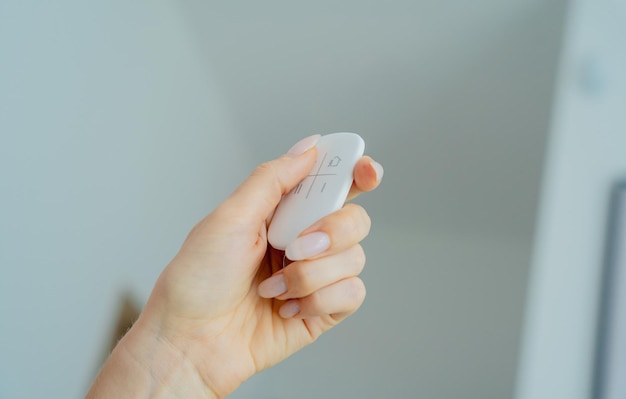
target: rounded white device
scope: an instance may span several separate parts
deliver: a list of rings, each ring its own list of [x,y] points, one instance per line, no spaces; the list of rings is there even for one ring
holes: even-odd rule
[[[359,134],[342,132],[321,136],[316,146],[318,150],[317,160],[309,174],[291,191],[282,198],[274,214],[268,232],[268,241],[276,249],[284,250],[286,246],[296,239],[301,232],[323,217],[341,208],[345,202],[353,181],[353,171],[358,160],[364,155],[365,143]]]

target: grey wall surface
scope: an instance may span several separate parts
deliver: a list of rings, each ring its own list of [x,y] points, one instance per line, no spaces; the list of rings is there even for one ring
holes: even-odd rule
[[[201,52],[218,77],[236,130],[246,138],[247,148],[257,161],[276,150],[277,142],[293,142],[298,137],[316,132],[357,131],[365,137],[371,153],[382,158],[390,171],[385,182],[394,202],[394,211],[390,211],[388,196],[376,195],[367,204],[384,216],[380,222],[412,229],[481,232],[494,235],[512,234],[527,238],[532,234],[538,187],[562,31],[564,2],[528,0],[507,2],[488,0],[476,2],[434,1],[318,1],[304,5],[282,0],[247,5],[186,0],[182,8]]]
[[[347,321],[306,349],[274,368],[255,377],[234,394],[233,398],[420,398],[499,398],[512,396],[520,319],[519,299],[523,293],[521,286],[525,280],[528,249],[517,240],[504,237],[469,236],[411,231],[375,229],[365,245],[369,262],[363,275],[369,293],[363,307]]]
[[[111,340],[122,295],[128,291],[142,305],[161,270],[174,255],[190,228],[225,196],[250,170],[239,137],[233,134],[212,76],[193,47],[177,5],[166,2],[109,2],[98,4],[75,1],[53,2],[0,2],[0,231],[0,355],[0,398],[77,398],[83,396],[95,374]],[[224,175],[225,164],[231,165]]]
[[[0,47],[4,48],[0,68],[0,177],[2,198],[0,236],[0,310],[4,321],[0,339],[0,397],[79,397],[90,383],[108,340],[120,294],[129,290],[141,301],[194,222],[219,202],[255,164],[276,156],[304,135],[353,130],[365,137],[369,152],[385,166],[385,180],[379,191],[362,197],[375,223],[365,244],[369,262],[363,275],[369,295],[359,313],[312,346],[245,384],[232,398],[341,397],[503,398],[512,394],[527,271],[565,2],[483,0],[476,2],[425,1],[268,2],[110,2],[98,5],[69,0],[48,5],[7,0],[0,5]]]
[[[593,392],[596,355],[601,304],[603,271],[606,252],[609,198],[612,186],[626,177],[626,120],[624,113],[626,106],[626,48],[623,43],[626,32],[626,3],[618,0],[581,0],[574,4],[567,18],[567,34],[560,59],[559,76],[544,179],[528,297],[516,399],[540,399],[557,398],[584,399],[597,396]],[[603,398],[617,397],[605,390]],[[620,380],[624,382],[624,370],[620,370]],[[623,359],[624,351],[614,350]],[[618,312],[623,312],[622,305],[617,305]]]
[[[184,9],[199,45],[217,74],[237,130],[246,140],[249,157],[259,163],[282,142],[293,142],[298,137],[317,132],[357,131],[365,137],[368,149],[386,168],[385,180],[380,190],[358,201],[366,205],[374,221],[372,233],[365,246],[369,261],[364,274],[369,296],[359,314],[306,350],[245,384],[234,398],[401,397],[447,398],[458,397],[502,398],[512,397],[527,275],[531,252],[534,224],[565,6],[563,2],[386,2],[314,2],[306,6],[272,2],[244,7],[234,3],[223,5],[187,0]]]

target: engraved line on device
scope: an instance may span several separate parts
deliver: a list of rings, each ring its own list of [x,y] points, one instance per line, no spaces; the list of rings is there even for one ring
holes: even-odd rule
[[[316,179],[317,179],[317,175],[315,175],[310,187],[305,198],[309,199],[308,198],[310,193],[312,189]],[[319,173],[321,169],[328,154],[329,153],[325,153],[323,158],[318,168],[317,173]]]

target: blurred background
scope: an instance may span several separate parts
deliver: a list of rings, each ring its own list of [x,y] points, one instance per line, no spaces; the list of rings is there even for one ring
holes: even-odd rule
[[[586,398],[590,387],[606,204],[611,183],[626,170],[624,105],[626,97],[624,44],[626,8],[621,0],[416,1],[217,2],[201,0],[109,2],[3,0],[0,9],[0,398],[82,398],[106,355],[117,327],[130,305],[143,306],[158,275],[177,250],[191,227],[235,188],[258,163],[278,156],[304,136],[350,130],[364,136],[368,153],[386,167],[381,189],[359,199],[373,217],[373,230],[364,244],[369,261],[363,275],[369,295],[358,313],[311,346],[244,384],[231,398],[544,398]]]

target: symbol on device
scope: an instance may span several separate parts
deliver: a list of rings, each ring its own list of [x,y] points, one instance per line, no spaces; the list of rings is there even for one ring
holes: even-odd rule
[[[320,192],[323,193],[327,183],[325,182],[322,187]]]
[[[302,187],[302,183],[300,183],[296,188],[294,192],[296,194],[298,194],[300,191]]]
[[[328,167],[337,167],[340,163],[343,160],[338,156],[336,156],[329,162]]]

